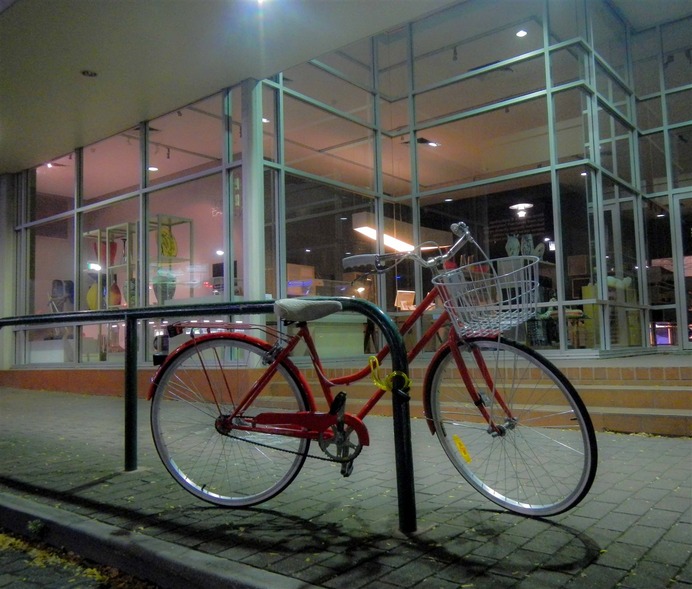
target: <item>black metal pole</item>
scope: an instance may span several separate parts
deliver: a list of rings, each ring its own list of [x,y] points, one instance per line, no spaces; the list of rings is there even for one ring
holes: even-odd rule
[[[137,320],[131,316],[126,316],[124,383],[124,410],[125,414],[124,425],[124,437],[125,471],[134,471],[138,468],[137,445],[137,400],[138,396],[137,385]]]
[[[409,395],[401,376],[395,376],[393,380],[392,401],[395,457],[400,531],[407,534],[415,532],[417,528],[417,521],[412,447],[411,440]],[[408,363],[405,345],[399,332],[389,316],[378,307],[359,299],[340,299],[344,310],[356,311],[370,319],[380,328],[390,348],[393,370],[408,375]]]

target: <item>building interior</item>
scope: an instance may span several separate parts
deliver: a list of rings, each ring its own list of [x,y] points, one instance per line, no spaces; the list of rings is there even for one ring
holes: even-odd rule
[[[385,276],[367,276],[342,268],[341,258],[362,253],[398,251],[426,241],[449,247],[451,223],[465,221],[490,260],[517,253],[539,256],[539,290],[536,315],[513,337],[568,366],[610,358],[626,366],[670,361],[683,381],[692,346],[692,70],[692,4],[687,0],[522,0],[421,0],[328,2],[295,0],[109,2],[66,1],[48,11],[43,0],[0,1],[0,53],[11,56],[0,68],[3,91],[0,124],[0,198],[4,317],[154,307],[158,316],[141,325],[139,362],[147,366],[170,305],[261,300],[310,295],[362,297],[382,307],[397,321],[431,289],[431,273],[407,262]],[[125,343],[122,324],[85,322],[10,328],[0,331],[0,383],[14,383],[29,371],[78,371],[122,367]],[[326,358],[360,361],[365,353],[362,318],[345,317],[323,322]],[[481,253],[469,250],[457,263],[473,263]]]

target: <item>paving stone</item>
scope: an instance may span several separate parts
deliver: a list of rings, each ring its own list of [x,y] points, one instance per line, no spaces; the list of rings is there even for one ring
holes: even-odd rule
[[[505,512],[473,491],[451,466],[422,420],[413,420],[418,532],[409,536],[400,532],[391,420],[382,417],[366,419],[373,443],[357,460],[354,475],[344,480],[335,465],[309,460],[295,482],[278,497],[253,509],[227,510],[197,500],[172,480],[159,460],[148,432],[148,403],[140,402],[138,448],[139,469],[123,473],[122,400],[50,393],[24,392],[0,389],[0,510],[9,498],[25,499],[37,512],[77,518],[80,526],[100,524],[109,531],[101,540],[123,537],[146,543],[158,541],[166,548],[158,558],[182,551],[177,561],[215,562],[199,570],[206,575],[225,567],[234,574],[274,575],[266,586],[286,587],[311,586],[336,589],[455,588],[569,589],[616,586],[655,589],[645,583],[663,579],[670,587],[692,589],[691,547],[692,475],[686,461],[690,456],[689,440],[599,434],[600,468],[592,491],[576,509],[547,520],[522,518]],[[0,566],[0,589],[13,586],[6,567]],[[25,580],[45,589],[43,576]],[[26,575],[24,562],[17,571]]]

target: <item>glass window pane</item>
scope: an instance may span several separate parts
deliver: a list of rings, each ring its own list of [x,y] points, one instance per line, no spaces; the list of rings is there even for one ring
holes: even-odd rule
[[[264,158],[274,162],[278,161],[278,148],[276,138],[277,114],[277,91],[273,88],[265,84],[263,87],[263,106],[262,113],[263,135],[263,148]]]
[[[576,160],[589,158],[591,141],[589,129],[588,112],[588,104],[589,96],[583,91],[578,89],[568,90],[554,95],[554,109],[556,122],[555,132],[559,164]]]
[[[285,161],[286,165],[314,174],[331,178],[340,182],[371,189],[374,188],[374,166],[373,133],[370,129],[334,115],[305,102],[286,96],[284,104]]]
[[[646,100],[637,101],[637,121],[639,129],[644,130],[660,127],[663,123],[661,103],[662,104],[660,96]]]
[[[392,101],[382,97],[379,102],[380,106],[380,126],[384,131],[395,132],[399,132],[409,127],[408,108],[408,98]]]
[[[382,147],[381,154],[383,191],[386,195],[393,196],[399,196],[410,194],[411,190],[411,166],[410,145],[402,141],[401,137],[390,138],[383,135],[381,143]]]
[[[663,133],[655,133],[657,134],[643,136],[639,138],[639,151],[640,167],[642,187],[646,193],[651,194],[667,190],[667,179],[665,153],[664,138]]]
[[[675,303],[675,296],[674,279],[675,267],[673,260],[671,221],[668,208],[668,197],[660,197],[655,199],[647,199],[645,203],[644,216],[646,234],[647,258],[646,268],[649,303],[653,305],[671,305]],[[663,316],[659,315],[653,319],[662,319]]]
[[[417,22],[413,26],[414,70],[414,87],[419,88],[491,65],[503,60],[517,56],[543,47],[543,3],[535,0],[508,3],[500,0],[487,0],[483,2],[465,2]]]
[[[417,95],[415,103],[416,121],[420,123],[451,115],[458,114],[471,109],[492,104],[508,98],[513,98],[546,88],[543,56],[525,61],[511,64],[473,77],[460,82]]]
[[[673,187],[676,188],[692,186],[692,126],[686,126],[671,130],[669,133],[672,159],[671,164],[673,172]]]
[[[223,264],[226,247],[223,238],[223,215],[219,212],[224,210],[221,173],[209,176],[149,194],[147,236],[149,249],[147,262],[148,282],[148,303],[159,305],[189,303],[213,300],[216,296],[212,278],[224,274]]]
[[[139,200],[135,198],[86,213],[81,216],[81,258],[79,262],[80,277],[79,308],[93,310],[131,306],[140,306],[139,293],[141,278],[140,257],[138,253],[139,243]]]
[[[692,90],[686,90],[670,94],[666,97],[667,105],[668,123],[672,125],[676,123],[686,122],[692,120]]]
[[[28,230],[28,268],[27,297],[25,310],[27,314],[39,314],[71,311],[75,309],[73,265],[74,255],[74,224],[72,218],[34,226]]]
[[[409,38],[407,26],[376,37],[377,55],[378,89],[380,94],[390,101],[408,94],[409,88],[408,45]]]
[[[218,166],[222,160],[223,108],[221,95],[217,94],[209,98],[185,107],[153,120],[149,124],[149,155],[148,184],[153,185],[168,181],[182,176]]]
[[[340,49],[320,57],[316,61],[320,62],[328,66],[342,74],[346,79],[350,80],[364,88],[372,89],[373,85],[372,56],[371,39],[367,38]]]
[[[360,296],[373,302],[377,301],[374,281],[359,286],[368,287],[360,293],[352,282],[358,277],[358,273],[343,269],[342,260],[345,256],[378,251],[374,238],[376,232],[374,200],[353,192],[341,189],[313,180],[291,176],[286,177],[286,268],[287,284],[283,287],[287,296],[315,295],[342,296]]]
[[[631,160],[631,132],[621,121],[602,109],[599,114],[599,128],[600,140],[599,145],[601,165],[622,179],[631,183],[632,179]]]
[[[692,61],[690,57],[690,30],[692,30],[692,18],[687,18],[663,27],[662,31],[663,49],[663,65],[665,88],[670,89],[687,85],[692,83]]]
[[[90,203],[100,201],[110,197],[135,191],[140,188],[140,129],[136,127],[120,134],[87,146],[83,150],[83,201]]]
[[[30,172],[30,185],[27,197],[27,220],[32,221],[58,214],[74,209],[75,203],[75,179],[76,161],[75,154],[72,153],[64,157],[56,158],[45,164],[39,166]]]
[[[622,85],[606,72],[604,68],[597,64],[596,67],[596,80],[597,90],[602,97],[612,106],[626,118],[629,118],[630,113],[629,104],[629,94],[622,86]]]
[[[450,245],[454,239],[449,230],[450,223],[462,220],[468,224],[477,242],[491,258],[505,257],[518,246],[520,252],[533,253],[541,258],[539,271],[541,312],[547,312],[551,306],[558,308],[550,302],[557,294],[555,233],[553,223],[553,200],[549,174],[539,174],[534,176],[465,189],[453,190],[420,199],[421,238],[431,240],[441,245]],[[529,344],[553,347],[558,344],[557,325],[554,321],[551,325],[551,338],[533,339]],[[477,252],[465,251],[461,264],[477,261]],[[431,286],[429,271],[423,273],[423,294],[427,293]],[[520,217],[517,209],[509,208],[518,204],[532,205],[525,209],[526,215]]]
[[[580,0],[551,0],[548,4],[550,31],[550,44],[559,43],[575,37],[586,38],[586,32],[584,8],[584,3]]]
[[[589,4],[592,12],[593,45],[596,51],[604,61],[624,80],[628,82],[626,48],[626,28],[624,24],[606,4],[598,2]]]
[[[290,89],[309,97],[333,108],[369,123],[373,120],[373,98],[372,94],[310,63],[306,63],[284,72],[284,82]]]
[[[553,86],[579,81],[584,81],[588,79],[588,71],[589,63],[586,52],[581,45],[572,45],[572,46],[550,53],[551,65],[551,73]]]
[[[634,88],[637,95],[642,96],[654,93],[660,92],[659,75],[660,54],[659,39],[656,29],[638,34],[632,36],[632,55],[634,78]]]
[[[549,164],[549,152],[547,132],[547,112],[545,98],[541,98],[512,105],[479,115],[444,125],[430,128],[420,132],[416,139],[420,190],[426,190],[488,178],[535,168]]]

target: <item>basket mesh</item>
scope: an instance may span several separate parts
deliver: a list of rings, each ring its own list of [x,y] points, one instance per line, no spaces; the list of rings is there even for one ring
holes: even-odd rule
[[[476,335],[494,335],[512,328],[535,316],[538,290],[538,258],[534,256],[513,256],[470,264],[434,277],[433,281],[437,286],[446,308],[457,331],[461,336]]]

